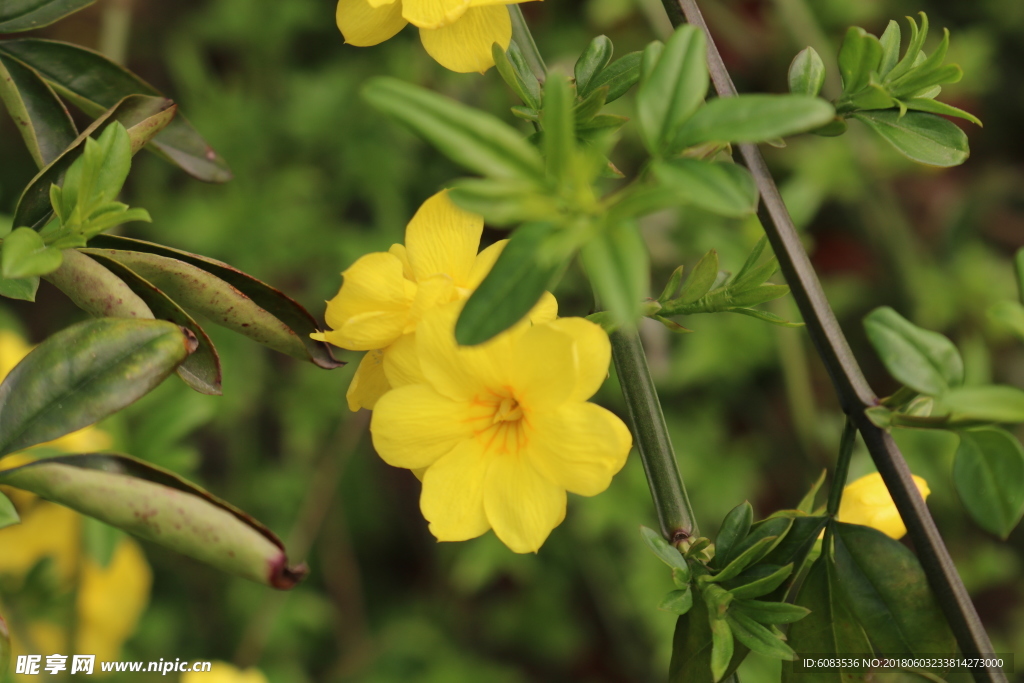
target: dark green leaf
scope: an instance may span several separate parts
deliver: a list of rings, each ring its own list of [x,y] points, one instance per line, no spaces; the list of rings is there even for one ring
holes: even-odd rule
[[[377,77],[369,81],[363,88],[363,96],[373,106],[398,120],[450,158],[470,170],[489,176],[541,181],[543,177],[543,162],[538,152],[516,131],[495,117],[417,86],[389,77]]]
[[[97,319],[76,324],[50,337],[31,352],[6,376],[0,388],[0,454],[6,454],[54,439],[96,422],[130,404],[156,386],[180,364],[195,347],[195,341],[185,330],[169,322],[151,320]]]
[[[607,86],[609,91],[605,99],[606,103],[612,102],[625,94],[640,78],[642,53],[637,51],[625,55],[611,64],[600,72],[590,83],[587,91],[588,95],[596,89]]]
[[[684,615],[693,607],[693,594],[690,588],[679,590],[675,590],[666,595],[659,605],[658,610],[667,611],[679,615]]]
[[[673,638],[673,646],[669,672],[669,683],[712,683],[711,663],[712,639],[708,610],[702,609],[698,601],[697,609],[692,609],[677,620]],[[732,660],[725,674],[729,674],[736,669],[748,653],[747,648],[740,643],[735,648]]]
[[[961,501],[974,520],[984,529],[1005,539],[1024,515],[1024,449],[1013,435],[1002,429],[989,427],[962,431],[953,469],[953,480]]]
[[[898,111],[887,110],[855,113],[854,117],[866,124],[900,152],[912,160],[923,164],[941,167],[951,167],[963,163],[969,155],[969,146],[966,134],[957,126],[948,120],[928,113],[910,112],[901,117]]]
[[[335,360],[328,346],[309,337],[311,333],[319,332],[317,322],[301,305],[278,290],[227,264],[206,257],[148,242],[109,235],[98,235],[90,241],[89,246],[101,249],[131,251],[174,259],[194,267],[217,278],[236,290],[233,296],[238,296],[238,292],[287,327],[305,349],[304,354],[292,343],[287,343],[288,348],[294,348],[299,358],[310,360],[318,366],[327,369],[339,367],[345,363]],[[157,282],[140,273],[138,273],[163,290]],[[225,324],[217,318],[210,318],[216,323]],[[252,337],[246,332],[249,328],[242,327],[242,333]],[[240,327],[245,321],[238,321]],[[176,298],[168,292],[172,299]]]
[[[78,11],[92,4],[96,0],[5,0],[0,6],[0,33],[11,33],[36,29],[46,26],[68,15]]]
[[[110,124],[117,121],[126,127],[131,143],[132,154],[140,149],[173,119],[177,107],[169,100],[137,95],[124,99],[96,120],[74,140],[64,152],[36,175],[21,195],[15,212],[14,225],[40,228],[51,213],[50,190],[52,184],[60,185],[66,171],[84,150],[85,142],[94,133],[98,135]]]
[[[910,98],[901,101],[907,109],[926,112],[934,114],[957,117],[965,119],[980,126],[983,124],[976,116],[956,107],[932,99],[924,98]]]
[[[694,112],[703,100],[707,92],[709,78],[706,63],[706,45],[703,33],[694,26],[685,24],[678,27],[666,43],[655,63],[650,70],[643,73],[637,95],[637,119],[647,148],[653,154],[663,153],[670,146],[679,128]]]
[[[1024,422],[1024,391],[1011,386],[993,385],[987,386],[959,387],[946,393],[938,400],[935,410],[935,415],[948,414],[953,422],[970,422],[975,421],[1005,423],[1015,423]]]
[[[901,42],[901,31],[898,22],[890,20],[885,31],[884,31],[879,40],[883,50],[882,57],[878,69],[878,73],[879,77],[884,79],[895,66],[899,58],[899,50]]]
[[[823,126],[833,119],[835,111],[829,103],[819,98],[802,95],[740,95],[735,97],[715,98],[699,109],[680,128],[672,146],[672,150],[680,150],[707,142],[761,142],[791,135]]]
[[[713,576],[710,580],[716,582],[725,582],[736,577],[746,569],[761,560],[777,543],[779,537],[773,536],[759,537],[753,544],[743,544],[742,550],[735,553],[728,564],[723,567],[721,571]]]
[[[541,117],[544,132],[543,139],[543,147],[548,177],[558,186],[569,181],[574,167],[576,143],[573,106],[573,99],[568,81],[565,77],[553,73],[548,76],[544,88],[544,104]]]
[[[820,56],[812,47],[806,47],[795,56],[790,65],[788,75],[788,81],[790,92],[794,94],[817,96],[822,88],[825,76],[825,68]]]
[[[78,133],[66,108],[46,82],[33,70],[14,60],[0,56],[0,96],[23,138],[33,159],[40,168],[51,162],[74,140]]]
[[[555,228],[547,223],[526,223],[515,231],[489,273],[467,301],[457,322],[455,332],[458,343],[464,345],[480,344],[512,326],[528,313],[562,272],[563,262],[554,263],[545,254],[545,246],[550,240]]]
[[[817,517],[797,515],[792,518],[792,525],[789,531],[780,543],[763,559],[764,563],[779,565],[792,563],[799,568],[819,537],[829,518],[824,516]]]
[[[793,573],[793,564],[787,564],[769,575],[747,583],[729,589],[737,600],[743,599],[744,600],[760,597],[770,593],[780,586]]]
[[[10,279],[30,278],[48,274],[60,267],[63,258],[61,250],[46,245],[39,233],[29,228],[23,227],[16,229],[3,239],[0,255],[0,276]]]
[[[865,526],[837,523],[835,537],[836,578],[847,604],[878,650],[888,655],[913,654],[947,655],[955,651],[956,644],[948,625],[930,589],[925,575],[917,559],[908,548],[879,531]]]
[[[949,339],[938,333],[915,326],[890,307],[881,307],[874,310],[864,318],[864,326],[868,337],[886,368],[893,377],[910,388],[927,395],[937,395],[962,384],[964,375],[963,362],[959,352]]]
[[[541,107],[540,87],[535,76],[531,73],[523,74],[513,65],[505,51],[498,43],[493,43],[492,48],[492,56],[499,73],[508,86],[517,94],[527,107],[535,110]]]
[[[618,325],[632,326],[640,316],[640,309],[643,299],[647,297],[649,285],[649,258],[647,249],[637,228],[632,222],[624,221],[609,226],[582,247],[581,260],[601,305],[610,312]]]
[[[839,67],[843,82],[844,93],[855,93],[867,85],[870,79],[871,73],[878,71],[883,55],[883,48],[878,38],[859,27],[849,27],[838,55]]]
[[[16,524],[20,522],[20,518],[13,504],[7,496],[2,492],[0,492],[0,529]]]
[[[735,556],[735,550],[741,541],[746,538],[753,521],[753,510],[751,505],[747,500],[735,507],[727,514],[722,523],[715,539],[715,556],[713,562],[714,567],[725,568]]]
[[[578,96],[583,99],[587,98],[593,90],[590,86],[590,81],[609,64],[613,54],[613,43],[607,36],[601,35],[594,38],[588,45],[577,61],[574,67],[575,84]]]
[[[817,495],[821,488],[827,476],[827,470],[824,468],[818,478],[807,493],[801,500],[796,509],[809,515],[812,514],[815,508],[815,502]]]
[[[34,39],[0,42],[0,50],[33,67],[63,95],[89,115],[98,116],[130,95],[142,95],[163,98],[160,92],[134,74],[97,52],[78,46],[56,41]],[[206,141],[184,116],[178,114],[152,141],[152,149],[196,178],[209,182],[227,182],[232,176],[226,162]]]
[[[209,564],[223,571],[280,589],[290,589],[305,573],[305,566],[288,567],[283,545],[269,529],[239,510],[170,472],[125,455],[96,453],[42,459],[21,467],[0,471],[0,482],[29,491],[133,534]]]
[[[755,621],[741,611],[730,611],[727,618],[732,633],[738,641],[747,646],[750,650],[771,658],[791,661],[796,659],[796,653],[777,636],[768,629]]]
[[[657,532],[642,525],[640,529],[642,538],[649,549],[663,562],[674,569],[678,569],[688,574],[690,570],[682,554]]]
[[[753,213],[756,209],[759,195],[752,176],[748,170],[734,163],[714,162],[689,158],[681,158],[668,161],[656,161],[652,167],[652,171],[661,183],[677,194],[679,205],[692,205],[724,216],[737,217]]]
[[[35,277],[16,279],[8,279],[0,276],[0,295],[12,299],[34,302],[39,283],[39,278]]]
[[[730,611],[740,611],[756,621],[765,624],[787,624],[796,622],[807,616],[811,612],[807,608],[798,605],[779,602],[741,599],[737,597],[730,606]]]
[[[788,517],[772,517],[755,523],[746,537],[740,541],[732,555],[735,558],[744,553],[767,537],[774,537],[775,541],[765,547],[762,553],[757,554],[749,564],[753,564],[768,556],[772,551],[784,541],[794,524],[794,520]],[[789,563],[788,560],[777,564]]]

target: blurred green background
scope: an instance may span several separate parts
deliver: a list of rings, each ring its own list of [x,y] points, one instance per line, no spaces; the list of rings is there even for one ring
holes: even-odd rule
[[[490,535],[462,544],[437,544],[418,511],[418,483],[408,471],[389,468],[374,455],[366,434],[367,414],[349,414],[343,397],[356,363],[331,373],[285,358],[219,328],[207,328],[220,349],[225,371],[223,398],[199,396],[174,379],[104,425],[120,449],[188,476],[267,523],[312,567],[309,579],[287,595],[233,578],[152,545],[144,546],[154,575],[151,601],[122,659],[215,659],[259,666],[271,682],[342,681],[390,682],[659,681],[666,675],[674,617],[655,608],[672,583],[663,566],[639,543],[638,526],[657,524],[636,454],[606,493],[590,500],[571,496],[568,516],[537,555],[515,556]],[[124,201],[149,209],[154,223],[129,225],[122,232],[224,260],[288,292],[318,316],[340,284],[339,273],[361,255],[401,241],[405,224],[422,201],[461,173],[451,163],[362,103],[359,86],[373,74],[394,74],[512,119],[507,107],[517,104],[493,70],[484,76],[450,74],[427,57],[411,27],[378,48],[344,46],[329,0],[193,0],[165,3],[100,0],[94,6],[36,34],[99,47],[118,8],[131,10],[125,63],[170,96],[230,164],[236,179],[224,186],[199,184],[152,156],[137,156]],[[943,0],[724,0],[702,4],[740,91],[784,92],[788,62],[801,47],[814,43],[834,73],[835,42],[852,23],[879,35],[888,20],[925,9],[934,27],[952,30],[950,56],[967,74],[962,83],[944,87],[944,100],[982,117],[984,129],[965,124],[973,154],[963,167],[941,171],[916,166],[898,156],[856,122],[842,138],[801,137],[767,153],[834,307],[877,393],[884,395],[895,387],[866,343],[859,319],[876,305],[891,304],[918,324],[948,333],[964,352],[969,382],[997,381],[1024,387],[1024,347],[986,318],[990,304],[1016,296],[1010,255],[1024,244],[1024,139],[1018,129],[1024,109],[1024,4],[1011,0],[966,3]],[[795,504],[822,469],[834,461],[842,421],[827,375],[801,330],[778,329],[742,316],[716,315],[683,320],[695,333],[679,337],[655,324],[642,330],[682,469],[703,532],[711,535],[728,509],[748,498],[760,515]],[[967,520],[951,484],[951,461],[957,443],[946,434],[905,431],[896,435],[914,471],[930,481],[932,510],[999,652],[1024,652],[1024,531],[1000,542]],[[522,6],[549,65],[568,71],[593,34],[607,33],[621,55],[665,34],[669,25],[657,0],[552,0]],[[717,248],[725,269],[736,269],[760,233],[756,222],[727,221],[692,211],[654,215],[642,226],[654,258],[656,292],[677,264],[692,266],[707,249]],[[84,315],[44,282],[35,305],[3,300],[2,323],[38,342]],[[0,118],[0,214],[9,214],[35,169],[6,112]],[[591,305],[580,273],[571,270],[557,292],[563,314],[587,314]],[[635,133],[628,125],[612,160],[629,175],[644,158]],[[778,665],[752,656],[740,671],[743,683],[777,680]],[[596,399],[621,414],[621,399],[613,377]],[[851,477],[872,471],[866,452],[857,453]],[[612,105],[616,113],[632,115],[631,95]],[[122,674],[123,680],[169,680],[152,674]],[[795,317],[792,301],[783,300],[775,312]]]

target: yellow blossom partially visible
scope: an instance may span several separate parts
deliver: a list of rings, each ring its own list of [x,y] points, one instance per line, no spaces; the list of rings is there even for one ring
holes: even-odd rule
[[[255,668],[250,668],[242,670],[226,662],[214,661],[209,672],[185,672],[180,678],[180,683],[268,683],[266,678],[262,672]]]
[[[104,567],[91,558],[83,556],[77,600],[76,650],[83,653],[95,654],[98,660],[116,660],[119,656],[122,645],[134,632],[148,603],[152,579],[152,573],[140,546],[130,538],[122,538],[115,549],[108,565]]]
[[[479,346],[459,347],[454,340],[454,326],[462,305],[461,301],[429,311],[419,326],[415,341],[416,363],[387,376],[394,388],[378,400],[371,423],[372,440],[379,455],[391,465],[422,472],[421,510],[438,541],[470,540],[493,528],[498,538],[516,553],[536,552],[566,514],[566,491],[590,497],[605,490],[625,462],[632,444],[630,432],[618,417],[588,400],[604,382],[610,361],[610,343],[602,328],[581,318],[534,317]]]
[[[905,535],[907,530],[879,473],[875,472],[853,481],[844,488],[837,521],[873,527],[894,539],[900,539]],[[926,481],[921,477],[914,475],[913,480],[923,498],[927,500],[930,490]]]
[[[516,4],[527,0],[339,0],[336,11],[336,22],[347,43],[358,46],[372,46],[391,38],[409,23],[419,28],[421,42],[429,55],[446,68],[458,72],[484,72],[494,65],[491,49],[492,44],[497,43],[504,49],[508,49],[512,34],[511,20],[506,4]]]

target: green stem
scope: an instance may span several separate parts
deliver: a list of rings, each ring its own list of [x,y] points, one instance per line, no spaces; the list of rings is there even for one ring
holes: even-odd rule
[[[848,418],[845,423],[840,443],[839,454],[827,504],[827,514],[834,518],[838,513],[844,488],[846,483],[856,437],[857,430],[852,420]]]
[[[651,377],[639,335],[636,329],[615,331],[610,334],[613,361],[625,399],[627,415],[645,471],[663,535],[675,545],[699,533],[678,467],[659,399]]]
[[[513,4],[508,6],[512,24],[513,38],[519,47],[539,82],[543,84],[546,78],[547,68],[518,4]]]
[[[101,24],[98,45],[98,50],[112,61],[123,65],[126,57],[131,25],[131,10],[132,0],[108,0],[101,17]]]

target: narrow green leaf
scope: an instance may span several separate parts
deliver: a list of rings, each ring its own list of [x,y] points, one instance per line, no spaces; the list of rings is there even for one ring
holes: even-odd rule
[[[495,42],[492,46],[492,56],[498,71],[504,81],[520,98],[526,106],[535,110],[541,107],[540,88],[536,78],[531,72],[525,75],[516,69],[503,48]]]
[[[35,277],[48,274],[60,267],[63,258],[61,250],[46,246],[40,234],[30,228],[21,227],[14,230],[3,239],[0,255],[0,275],[7,279],[15,279]]]
[[[722,523],[715,539],[715,556],[712,564],[716,567],[723,568],[728,565],[735,556],[734,551],[742,540],[746,538],[753,521],[753,508],[747,500],[735,507],[727,514]]]
[[[681,158],[668,161],[655,161],[651,169],[657,179],[676,194],[680,205],[692,205],[723,216],[738,217],[751,214],[756,210],[759,195],[752,176],[745,168],[733,163],[714,162],[689,158]]]
[[[899,59],[899,52],[902,36],[898,21],[890,20],[885,30],[879,40],[883,50],[882,55],[878,69],[878,74],[880,78],[884,79],[895,66]]]
[[[827,469],[823,469],[818,478],[798,504],[796,509],[809,515],[812,514],[815,508],[815,502],[817,495],[825,481],[827,474]]]
[[[0,529],[16,524],[20,522],[20,518],[13,504],[7,496],[2,492],[0,492]]]
[[[363,97],[373,106],[396,119],[454,161],[471,170],[488,176],[542,181],[544,165],[539,153],[516,131],[495,117],[420,87],[389,77],[375,77],[362,88]]]
[[[574,163],[576,144],[573,105],[573,100],[568,79],[552,72],[547,78],[544,88],[544,102],[541,118],[544,132],[543,139],[543,146],[548,178],[558,185],[566,183],[570,178]]]
[[[712,683],[711,658],[713,638],[707,609],[691,609],[691,610],[677,619],[676,626],[673,637],[673,646],[668,678],[670,683]],[[737,644],[731,661],[725,675],[732,674],[748,653],[747,648],[741,644]]]
[[[150,320],[98,319],[76,324],[52,336],[34,349],[9,373],[0,386],[0,455],[12,452],[54,439],[96,422],[130,404],[164,380],[195,348],[195,340],[181,328],[169,322]]]
[[[728,670],[734,654],[734,637],[726,618],[710,619],[710,624],[712,636],[711,665],[712,680],[716,682],[724,678]]]
[[[1010,386],[993,385],[985,386],[958,387],[947,392],[938,399],[935,409],[935,415],[949,415],[952,422],[967,422],[976,421],[1002,423],[1017,423],[1024,422],[1024,391]]]
[[[822,60],[814,48],[809,46],[800,51],[791,62],[788,73],[789,91],[794,94],[817,96],[823,86],[825,75],[825,68]]]
[[[756,555],[750,564],[754,564],[766,557],[785,540],[794,523],[794,519],[787,517],[772,517],[753,524],[746,538],[742,539],[734,552],[733,557],[737,557],[767,537],[774,537],[775,541],[767,546],[762,553]]]
[[[734,553],[729,563],[723,567],[721,571],[714,575],[710,580],[717,583],[728,581],[736,577],[748,567],[752,566],[766,555],[777,543],[779,537],[773,536],[759,537],[753,544],[743,544],[742,549]]]
[[[941,91],[941,85],[956,83],[962,80],[963,72],[960,66],[955,64],[942,65],[936,70],[918,74],[917,69],[901,79],[900,87],[891,87],[892,96],[900,99],[907,98],[935,98]]]
[[[792,517],[792,526],[780,543],[762,559],[762,563],[780,566],[791,563],[796,567],[800,567],[817,541],[829,518],[825,516],[814,517],[810,516],[797,515]]]
[[[762,577],[750,582],[729,589],[736,600],[745,600],[760,597],[768,594],[775,590],[785,582],[793,572],[794,564],[787,564],[767,576]]]
[[[608,87],[609,90],[604,102],[609,103],[623,96],[640,78],[641,71],[642,53],[637,51],[625,55],[602,70],[591,81],[587,90],[587,95],[602,87]]]
[[[594,89],[590,87],[591,80],[602,71],[609,63],[612,57],[614,48],[612,42],[607,36],[599,35],[592,40],[577,61],[574,67],[574,73],[577,95],[583,99],[587,98]]]
[[[942,70],[943,62],[947,53],[949,44],[949,29],[943,29],[943,38],[932,54],[919,64],[915,64],[914,68],[899,78],[889,79],[889,88],[896,97],[908,94],[929,86],[942,83],[948,81],[934,80]]]
[[[916,162],[939,167],[951,167],[962,163],[969,157],[969,146],[966,134],[955,124],[938,116],[921,112],[910,112],[901,117],[898,111],[885,110],[854,113],[853,117],[863,122],[904,155]]]
[[[759,284],[769,277],[771,273],[761,276],[761,272],[755,268],[759,262],[768,244],[767,236],[762,236],[755,245],[746,259],[740,269],[732,279],[731,284],[739,289],[743,289],[752,284],[756,285]]]
[[[878,530],[865,526],[837,523],[835,537],[836,579],[847,605],[864,628],[879,651],[888,655],[909,654],[926,654],[940,656],[953,653],[956,647],[955,640],[929,586],[925,575],[917,559],[909,549]]]
[[[960,438],[953,469],[953,480],[961,501],[974,520],[984,529],[1005,539],[1018,523],[1024,513],[1024,449],[1013,435],[1000,428],[987,427],[959,432]]]
[[[0,276],[0,295],[12,299],[34,302],[39,283],[39,277],[33,277],[17,279],[8,279]]]
[[[282,543],[269,529],[239,510],[170,472],[125,455],[97,453],[41,459],[21,467],[0,471],[0,483],[23,489],[97,519],[105,523],[199,560],[226,572],[279,589],[288,589],[296,584],[306,572],[305,566],[289,567]]]
[[[65,106],[38,73],[15,60],[0,56],[0,96],[23,138],[34,161],[40,169],[55,159],[79,134]]]
[[[686,304],[695,302],[708,293],[719,275],[719,263],[717,251],[711,250],[704,255],[693,268],[676,300],[681,304]]]
[[[868,337],[889,373],[900,382],[914,390],[927,395],[937,395],[962,384],[964,375],[963,362],[959,352],[949,339],[938,333],[915,326],[890,307],[881,307],[874,310],[864,318],[864,326]]]
[[[582,247],[581,259],[588,277],[593,285],[601,306],[607,309],[618,324],[624,326],[632,326],[641,315],[640,306],[648,294],[649,282],[649,257],[647,249],[635,224],[629,221],[624,221],[609,226]]]
[[[473,345],[483,343],[521,320],[536,304],[545,290],[549,289],[563,270],[563,262],[552,262],[545,254],[545,246],[550,240],[555,229],[548,223],[525,223],[515,231],[489,273],[467,301],[456,324],[455,332],[458,343],[462,345]]]
[[[667,150],[680,126],[691,116],[706,96],[709,80],[706,63],[706,43],[703,33],[694,26],[684,24],[679,26],[665,44],[657,61],[650,70],[644,72],[636,97],[637,119],[647,148],[653,154],[659,154]]]
[[[80,10],[92,4],[95,0],[9,0],[0,5],[0,33],[12,33],[22,31],[32,30],[46,26],[64,17]]]
[[[926,112],[934,114],[957,117],[962,118],[982,127],[982,122],[976,116],[956,107],[927,98],[910,98],[901,101],[907,109]]]
[[[713,99],[700,109],[680,128],[671,149],[680,150],[707,142],[722,142],[749,143],[762,142],[815,129],[830,122],[836,113],[832,105],[820,98],[793,94],[787,95],[743,95]]]
[[[574,121],[577,126],[582,123],[589,123],[601,110],[605,104],[608,91],[607,86],[597,89],[592,92],[583,100],[577,103],[573,109],[573,115]]]
[[[803,327],[805,323],[799,322],[795,322],[786,320],[771,312],[762,310],[745,308],[731,308],[726,312],[739,314],[758,319],[765,322],[783,327],[796,328]]]
[[[60,268],[47,276],[47,280],[67,295],[75,305],[93,316],[103,318],[120,318],[153,319],[153,314],[149,307],[123,280],[96,261],[75,249],[69,249],[64,251],[64,260]]]
[[[662,303],[672,299],[674,295],[679,288],[684,274],[684,266],[680,265],[672,273],[661,294],[657,300]]]
[[[679,590],[675,590],[666,595],[659,605],[657,609],[679,615],[685,615],[693,606],[693,594],[690,588]]]
[[[8,54],[37,70],[59,93],[91,116],[98,116],[132,94],[161,98],[163,94],[134,74],[98,52],[64,42],[37,39],[22,39],[0,43],[0,53]],[[207,142],[183,115],[178,115],[152,139],[152,150],[194,177],[207,182],[223,183],[231,179],[232,175],[227,163]]]
[[[871,73],[878,71],[883,55],[883,48],[878,38],[859,27],[850,27],[847,31],[838,55],[839,67],[843,82],[844,93],[855,93],[867,85],[870,79]]]
[[[736,639],[745,645],[752,651],[771,658],[791,661],[796,659],[796,653],[777,636],[769,630],[749,617],[741,611],[730,611],[727,618],[732,633]]]
[[[780,602],[742,599],[737,596],[731,606],[731,611],[740,611],[756,621],[765,624],[786,624],[793,623],[802,619],[810,613],[810,609],[798,605]]]
[[[733,306],[746,307],[754,306],[786,296],[791,289],[785,285],[781,285],[763,284],[734,295],[731,297],[730,302]]]
[[[476,178],[467,178],[456,181],[450,192],[450,196],[455,203],[465,210],[482,215],[490,227],[509,227],[520,223],[547,218],[557,212],[558,208],[551,196],[546,193],[540,192],[535,184],[523,181]]]
[[[919,12],[922,21],[920,31],[913,17],[907,17],[908,22],[911,32],[908,48],[903,57],[888,74],[886,80],[890,82],[900,77],[909,71],[916,64],[928,33],[929,25],[927,15],[923,12]]]
[[[641,525],[640,532],[645,544],[659,559],[670,567],[689,573],[689,567],[681,553],[666,540],[657,531]]]

